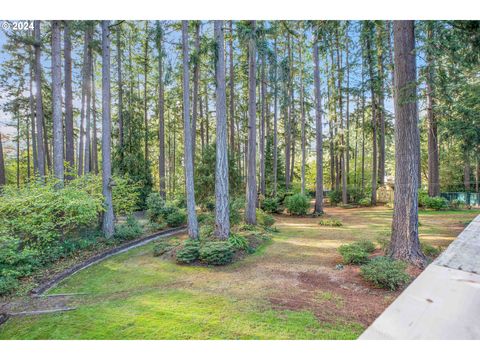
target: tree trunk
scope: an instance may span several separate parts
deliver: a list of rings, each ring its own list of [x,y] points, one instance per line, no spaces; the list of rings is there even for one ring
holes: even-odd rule
[[[384,186],[385,168],[385,119],[384,96],[384,67],[383,44],[383,24],[377,25],[377,62],[379,87],[378,92],[378,111],[379,139],[378,162],[378,182],[380,186]]]
[[[256,27],[256,21],[252,20],[250,24],[252,33],[249,40],[248,47],[248,124],[247,173],[246,196],[245,220],[247,224],[256,225],[256,207],[257,195],[256,172],[256,41],[255,37]]]
[[[438,142],[436,117],[434,111],[434,105],[435,107],[434,98],[433,86],[434,76],[434,68],[433,57],[431,49],[433,39],[432,22],[428,20],[427,27],[427,42],[428,40],[426,59],[427,64],[426,73],[426,84],[427,106],[428,136],[428,194],[432,197],[440,196],[439,171],[439,159]]]
[[[291,168],[290,170],[291,152],[291,137],[292,115],[291,92],[292,92],[291,69],[291,63],[290,65],[291,58],[291,54],[290,35],[288,32],[287,39],[287,56],[289,60],[289,65],[288,74],[286,99],[287,107],[287,114],[285,118],[285,186],[288,191],[290,184],[290,176]]]
[[[74,135],[73,116],[72,74],[72,59],[71,55],[72,49],[70,26],[70,21],[64,21],[64,56],[65,78],[64,82],[65,90],[65,159],[68,165],[68,172],[73,171],[75,163]],[[71,179],[71,175],[66,178]]]
[[[101,22],[102,28],[102,191],[104,198],[104,208],[102,228],[105,238],[110,239],[114,233],[114,218],[112,196],[111,161],[111,117],[110,104],[111,100],[110,77],[110,32],[109,25],[110,21],[106,20]]]
[[[93,27],[89,26],[88,30],[87,30],[89,34],[87,55],[86,70],[85,76],[86,98],[86,115],[85,144],[84,167],[84,174],[90,173],[91,169],[91,98],[92,88],[91,84],[92,76],[92,49],[91,45],[93,34]]]
[[[339,41],[339,37],[338,32],[336,38],[337,42],[336,46],[337,58],[337,63],[338,79],[337,77],[338,95],[339,114],[340,122],[340,143],[341,147],[340,160],[340,167],[342,187],[342,204],[348,204],[347,183],[347,178],[345,160],[345,140],[344,136],[343,107],[342,79],[343,78],[342,69],[342,60]]]
[[[373,132],[372,137],[372,175],[371,188],[372,186],[371,203],[372,205],[376,205],[377,176],[377,117],[376,119],[377,107],[375,90],[375,86],[374,84],[375,80],[373,70],[373,64],[371,50],[371,33],[369,33],[367,37],[366,45],[368,66],[370,79],[369,78],[371,95],[372,113],[372,128]]]
[[[214,27],[215,41],[217,50],[215,71],[216,75],[216,161],[215,184],[215,195],[216,199],[215,206],[215,236],[221,240],[227,240],[230,231],[229,212],[229,189],[228,166],[227,131],[226,104],[226,91],[225,70],[223,21],[214,21]]]
[[[302,155],[301,164],[301,193],[305,195],[305,179],[306,157],[306,119],[304,97],[304,85],[303,80],[304,82],[302,55],[302,43],[300,43],[299,50],[299,64],[301,68],[300,73],[301,73],[300,78],[300,95],[301,117],[301,151]]]
[[[164,93],[163,70],[163,30],[159,22],[157,22],[157,45],[159,56],[158,66],[159,78],[159,98],[158,102],[159,122],[159,186],[160,194],[164,200],[166,197],[165,170],[165,104]]]
[[[274,43],[274,120],[273,143],[273,173],[274,179],[273,194],[275,197],[277,193],[278,181],[278,95],[277,72],[278,67],[277,62],[277,40],[275,36]]]
[[[148,143],[149,137],[148,114],[148,94],[147,89],[148,91],[148,58],[149,48],[148,41],[149,37],[148,36],[148,26],[149,22],[145,20],[145,32],[144,57],[144,84],[143,88],[144,108],[144,141],[145,163],[145,174],[149,174],[149,148]]]
[[[315,130],[316,128],[316,185],[315,208],[314,212],[317,214],[323,214],[323,149],[322,126],[322,107],[321,98],[320,75],[319,54],[318,41],[315,41],[313,50],[314,68],[315,115],[316,123]]]
[[[395,81],[396,87],[394,103],[396,116],[395,129],[395,177],[394,210],[392,228],[392,234],[389,253],[393,258],[406,261],[422,268],[426,265],[426,259],[421,250],[418,235],[418,161],[417,157],[419,153],[415,148],[418,144],[416,140],[418,136],[418,128],[417,123],[418,117],[416,99],[416,69],[415,56],[414,21],[394,21],[395,73]]]
[[[182,42],[183,64],[183,101],[184,123],[184,146],[185,168],[185,178],[187,201],[188,223],[188,234],[191,239],[198,239],[198,223],[195,208],[194,176],[193,172],[192,131],[190,120],[190,105],[189,82],[189,60],[188,37],[188,21],[182,21]]]
[[[122,61],[121,38],[121,24],[118,24],[116,31],[116,39],[117,61],[117,71],[118,101],[118,116],[119,138],[119,154],[122,163],[123,158],[124,136],[123,106],[123,91],[122,68]]]
[[[35,49],[35,73],[36,95],[36,110],[37,144],[37,154],[38,174],[43,180],[46,174],[45,167],[45,156],[44,135],[43,122],[44,124],[43,113],[43,100],[41,88],[42,86],[42,75],[41,52],[41,47],[40,20],[36,20],[34,23],[34,33],[35,41],[34,45]]]
[[[195,166],[196,146],[197,119],[198,117],[198,106],[200,71],[200,33],[201,21],[195,21],[195,33],[194,48],[195,50],[193,76],[193,97],[192,120],[192,158]]]
[[[234,34],[233,33],[233,22],[232,20],[229,22],[230,26],[229,55],[229,79],[230,95],[229,93],[230,101],[230,109],[229,107],[230,117],[230,150],[233,158],[235,151],[235,119],[234,115],[235,103],[234,105],[235,98],[234,93],[235,89],[234,82],[234,57],[233,38]],[[237,155],[240,156],[240,154]]]
[[[349,184],[350,166],[350,74],[349,55],[350,57],[349,48],[349,41],[350,41],[348,33],[348,23],[347,23],[345,43],[346,43],[346,103],[346,181],[347,185]]]
[[[36,129],[35,122],[35,101],[33,91],[34,71],[34,67],[32,54],[30,51],[29,68],[29,106],[31,127],[32,149],[33,164],[34,174],[36,177],[38,174],[38,166],[37,145],[37,141],[35,127]]]
[[[95,57],[93,57],[92,62],[91,80],[92,88],[92,117],[93,121],[92,126],[92,169],[95,174],[98,174],[99,170],[98,163],[98,148],[97,125],[97,120],[96,99],[95,76]]]
[[[84,138],[85,134],[84,130],[85,116],[85,112],[88,105],[86,97],[87,89],[88,62],[88,55],[90,44],[90,30],[86,28],[84,36],[84,51],[83,55],[82,78],[81,105],[80,122],[79,136],[78,157],[77,167],[78,169],[78,176],[81,176],[83,174],[84,166]]]
[[[261,106],[261,116],[259,140],[260,154],[260,192],[264,197],[266,192],[265,171],[265,137],[266,115],[266,88],[265,65],[265,57],[266,56],[262,55],[261,60],[261,82],[260,86]]]
[[[470,165],[470,161],[469,156],[467,152],[465,152],[464,159],[464,183],[465,191],[468,192],[471,190],[470,178],[471,176]]]
[[[52,21],[52,98],[53,134],[53,147],[54,175],[59,181],[59,185],[62,186],[64,179],[64,163],[63,154],[64,150],[63,133],[62,108],[62,89],[61,39],[61,21]]]
[[[16,182],[17,188],[20,188],[20,115],[18,112],[18,108],[15,112],[15,117],[17,121],[16,124],[17,129],[16,144]]]

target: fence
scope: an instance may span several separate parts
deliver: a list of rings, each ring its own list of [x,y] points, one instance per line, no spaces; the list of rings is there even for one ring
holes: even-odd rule
[[[448,200],[448,201],[457,200],[465,202],[466,205],[473,206],[480,206],[480,193],[468,192],[445,192],[440,194],[440,196]]]

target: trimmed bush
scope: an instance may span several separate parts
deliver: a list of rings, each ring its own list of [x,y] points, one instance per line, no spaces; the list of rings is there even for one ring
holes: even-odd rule
[[[356,244],[368,253],[370,253],[374,252],[376,247],[375,247],[374,243],[368,240],[360,240],[360,241],[353,243]]]
[[[114,237],[119,240],[124,241],[134,239],[138,237],[142,234],[142,229],[137,219],[132,216],[128,216],[125,223],[121,224],[116,227]]]
[[[276,213],[280,212],[280,206],[279,199],[275,197],[270,197],[272,198],[265,198],[261,206],[262,210],[266,212],[267,213]]]
[[[372,199],[364,197],[366,198],[363,198],[358,201],[358,205],[366,207],[371,206],[371,200]]]
[[[201,261],[210,265],[225,265],[231,263],[233,259],[234,253],[231,245],[227,242],[223,241],[219,242],[208,242],[200,248],[199,256]]]
[[[177,210],[167,215],[166,220],[167,225],[170,227],[177,227],[181,226],[185,224],[187,220],[187,217],[184,211],[180,210],[177,209]]]
[[[153,252],[153,256],[156,257],[163,255],[168,252],[172,250],[174,247],[175,246],[171,244],[166,241],[162,241],[154,246]]]
[[[440,210],[444,209],[448,207],[448,201],[445,199],[441,197],[430,197],[426,192],[422,191],[418,194],[418,199],[419,207],[421,207],[436,210]]]
[[[247,250],[249,246],[248,240],[243,236],[239,234],[231,234],[228,239],[228,243],[235,249],[242,250]]]
[[[309,198],[305,195],[300,194],[302,193],[298,193],[291,196],[289,196],[286,200],[286,206],[287,210],[290,214],[297,215],[306,215],[308,210],[309,210],[310,206]]]
[[[329,200],[331,205],[335,205],[339,204],[342,200],[342,192],[338,190],[333,190],[329,192],[327,196],[328,196]]]
[[[364,264],[369,261],[368,252],[361,246],[357,243],[341,245],[338,250],[342,257],[345,264]]]
[[[380,256],[373,259],[368,263],[362,266],[361,269],[361,274],[364,279],[374,284],[375,286],[391,290],[395,290],[404,285],[410,280],[410,276],[405,272],[406,268],[406,263],[386,257]]]
[[[199,242],[196,240],[189,239],[184,242],[184,243],[183,247],[176,253],[176,261],[179,263],[183,264],[187,264],[191,263],[195,261],[199,258]]]

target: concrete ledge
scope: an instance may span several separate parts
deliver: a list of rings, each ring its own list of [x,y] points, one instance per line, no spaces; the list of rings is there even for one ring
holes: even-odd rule
[[[358,339],[386,340],[391,339],[480,339],[480,214],[471,223],[436,261],[427,267],[403,292],[372,324]]]

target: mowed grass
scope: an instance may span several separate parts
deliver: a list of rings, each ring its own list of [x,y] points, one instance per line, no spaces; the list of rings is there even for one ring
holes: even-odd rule
[[[364,239],[373,240],[390,230],[392,211],[384,208],[349,209],[327,208],[327,215],[342,220],[343,227],[323,227],[318,224],[319,218],[278,216],[277,221],[278,233],[255,254],[227,267],[203,267],[181,266],[168,259],[160,259],[152,256],[153,243],[116,256],[77,273],[51,290],[51,294],[77,293],[67,303],[76,310],[61,313],[12,318],[0,327],[0,339],[356,339],[368,324],[356,322],[345,310],[348,304],[331,289],[322,289],[321,284],[310,290],[300,289],[298,280],[302,274],[334,272],[333,268],[338,258],[336,249],[343,243]],[[422,240],[437,245],[446,246],[479,211],[456,211],[451,213],[427,212],[420,214],[420,235]],[[294,299],[304,300],[301,307],[277,306],[273,299],[280,300],[293,295]],[[327,318],[318,316],[329,301],[335,306]],[[390,294],[386,292],[378,294],[378,302]]]

